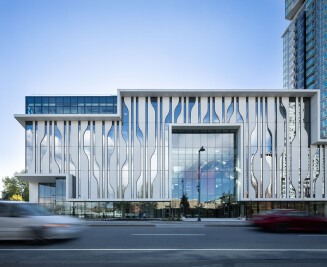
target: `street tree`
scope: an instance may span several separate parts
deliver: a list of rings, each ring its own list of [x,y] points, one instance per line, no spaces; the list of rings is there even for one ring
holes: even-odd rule
[[[21,196],[23,201],[29,201],[29,186],[28,182],[22,180],[16,177],[11,177],[11,178],[7,176],[7,177],[2,178],[3,185],[2,198],[4,200],[10,200],[15,195]]]
[[[184,216],[185,214],[186,216],[186,212],[187,210],[190,206],[190,205],[188,201],[188,198],[186,194],[183,194],[182,199],[181,197],[181,202],[180,204],[183,209]]]

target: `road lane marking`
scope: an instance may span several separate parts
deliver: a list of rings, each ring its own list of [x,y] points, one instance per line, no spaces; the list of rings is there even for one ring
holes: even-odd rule
[[[206,234],[132,234],[130,235],[139,236],[203,236]]]
[[[204,225],[182,225],[166,224],[157,224],[156,227],[160,228],[160,227],[164,228],[168,227],[171,228],[175,228],[173,227],[178,228],[204,228]]]
[[[61,248],[55,249],[54,249],[32,248],[34,249],[0,249],[0,251],[142,251],[140,252],[149,251],[214,251],[229,252],[227,251],[236,252],[327,252],[327,249],[209,249],[211,248],[205,249],[182,249],[184,248],[178,249],[169,248],[155,249],[146,249],[148,248],[142,249],[104,249],[106,248],[100,249],[102,248],[96,249],[82,249],[84,248],[77,249],[79,248],[71,249],[59,249]]]

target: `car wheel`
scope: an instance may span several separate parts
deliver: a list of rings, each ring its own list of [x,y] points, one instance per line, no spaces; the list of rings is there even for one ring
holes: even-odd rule
[[[321,232],[325,234],[327,234],[327,223],[325,225],[324,223],[321,229]]]
[[[32,232],[31,230],[32,236],[32,240],[37,243],[42,243],[47,241],[45,233],[45,230],[40,227],[36,228],[32,228]]]

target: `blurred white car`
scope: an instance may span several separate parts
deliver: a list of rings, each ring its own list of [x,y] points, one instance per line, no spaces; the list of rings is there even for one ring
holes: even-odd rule
[[[77,238],[85,228],[82,221],[74,217],[55,215],[49,212],[43,207],[33,203],[10,201],[0,201],[0,240],[36,240],[59,239],[66,239]]]

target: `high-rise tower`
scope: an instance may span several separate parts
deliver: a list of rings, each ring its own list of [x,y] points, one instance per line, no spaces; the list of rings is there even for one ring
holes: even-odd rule
[[[292,21],[282,36],[283,40],[283,85],[284,89],[320,89],[321,107],[321,137],[327,138],[327,0],[285,0],[285,19]]]

